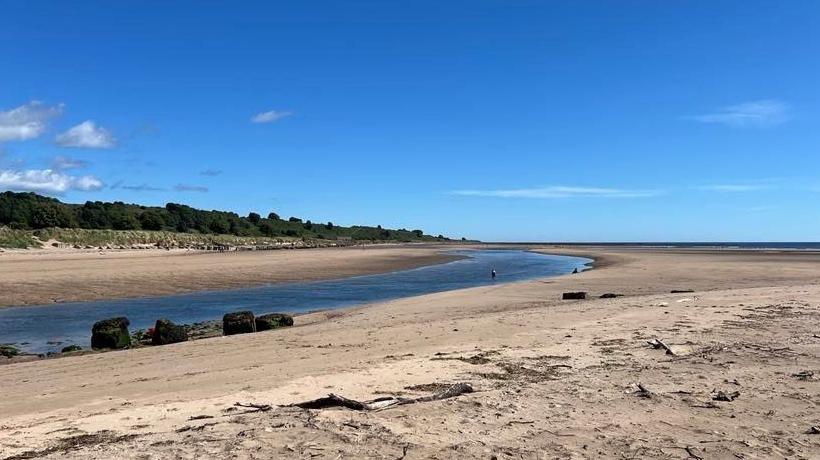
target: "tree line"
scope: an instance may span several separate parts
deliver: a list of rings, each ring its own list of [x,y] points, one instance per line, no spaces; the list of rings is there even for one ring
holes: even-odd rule
[[[15,229],[31,230],[54,227],[65,228],[172,231],[188,233],[217,234],[227,234],[239,236],[292,237],[327,239],[349,238],[360,240],[430,241],[447,239],[441,235],[434,237],[426,234],[421,230],[385,229],[380,226],[337,226],[331,222],[315,223],[295,217],[284,219],[272,211],[265,217],[253,211],[244,217],[232,212],[215,210],[209,211],[197,209],[181,204],[169,203],[162,208],[115,202],[88,201],[83,204],[64,203],[56,199],[32,193],[2,192],[0,196],[0,225]]]

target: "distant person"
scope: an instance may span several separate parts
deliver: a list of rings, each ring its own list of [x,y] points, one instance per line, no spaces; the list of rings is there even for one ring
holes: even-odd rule
[[[491,271],[491,277],[494,281],[496,279],[496,275],[497,275],[495,270],[493,268]]]

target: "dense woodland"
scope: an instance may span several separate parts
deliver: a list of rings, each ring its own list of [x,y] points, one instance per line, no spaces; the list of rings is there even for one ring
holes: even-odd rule
[[[200,210],[181,204],[169,203],[164,207],[152,207],[116,202],[89,201],[83,204],[68,204],[52,198],[30,193],[2,192],[0,196],[0,226],[6,226],[13,229],[28,230],[57,227],[90,229],[171,231],[187,233],[216,234],[275,237],[280,236],[327,239],[349,238],[361,240],[429,241],[447,239],[440,235],[436,237],[424,234],[422,230],[393,230],[367,226],[341,227],[330,222],[316,223],[294,217],[283,219],[272,211],[265,217],[255,212],[243,217],[233,212]]]

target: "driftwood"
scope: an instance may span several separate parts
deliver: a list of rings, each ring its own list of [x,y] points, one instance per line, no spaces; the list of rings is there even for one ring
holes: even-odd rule
[[[692,447],[687,446],[686,448],[685,446],[685,450],[690,457],[696,460],[703,460],[703,457],[699,456],[694,450]]]
[[[240,403],[238,402],[233,405],[237,407],[247,408],[254,409],[247,412],[265,412],[271,410],[272,406],[267,404],[245,403]]]
[[[717,401],[721,401],[730,402],[736,399],[741,393],[738,391],[727,393],[722,391],[718,391],[713,393],[712,399]]]
[[[646,342],[654,348],[657,349],[661,348],[665,349],[666,353],[666,354],[674,356],[676,355],[674,351],[666,344],[661,340],[659,339],[653,339],[649,341]]]
[[[578,292],[564,292],[562,295],[562,300],[577,300],[586,299],[586,297],[587,293],[585,292],[580,291]]]
[[[812,380],[813,376],[814,376],[814,372],[809,370],[805,370],[794,374],[792,374],[792,376],[801,380]]]
[[[343,397],[332,393],[325,397],[299,403],[291,404],[284,407],[297,407],[305,409],[324,409],[334,407],[342,407],[358,411],[370,411],[381,410],[401,405],[435,401],[451,398],[464,394],[474,392],[473,387],[467,383],[458,383],[451,386],[445,390],[432,395],[416,398],[405,398],[387,397],[366,401],[359,401]]]
[[[638,396],[644,398],[651,398],[652,394],[647,388],[640,383],[636,383],[638,390],[634,393]]]

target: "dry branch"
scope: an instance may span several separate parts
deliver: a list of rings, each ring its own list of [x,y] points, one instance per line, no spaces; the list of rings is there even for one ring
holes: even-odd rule
[[[450,398],[475,391],[469,383],[458,383],[449,387],[445,390],[432,395],[416,398],[403,398],[387,397],[366,401],[359,401],[333,394],[330,394],[325,397],[299,403],[288,405],[285,407],[297,407],[305,409],[324,409],[334,407],[342,407],[359,411],[371,411],[380,410],[402,405],[441,400]]]
[[[267,404],[247,403],[242,403],[238,402],[233,405],[237,407],[247,408],[254,409],[247,412],[263,412],[271,410],[272,406]]]
[[[649,341],[646,342],[654,348],[657,349],[661,348],[665,349],[666,353],[666,354],[674,356],[676,355],[674,351],[671,348],[671,347],[666,344],[662,340],[658,339],[653,339]]]

